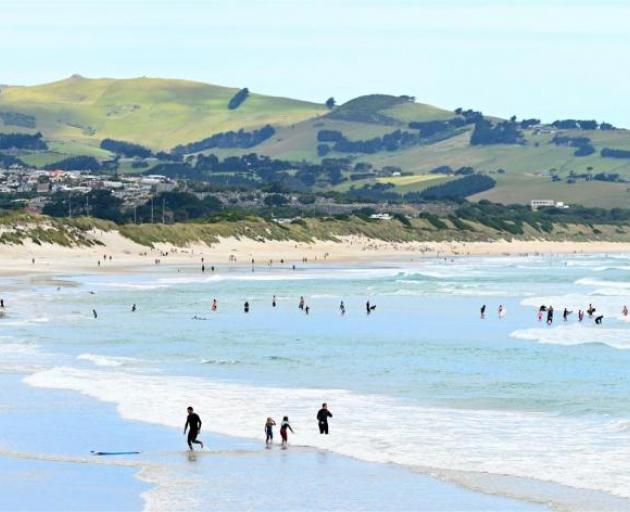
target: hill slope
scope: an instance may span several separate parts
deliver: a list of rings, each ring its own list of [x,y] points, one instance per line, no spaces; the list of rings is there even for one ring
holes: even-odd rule
[[[217,132],[262,126],[266,124],[289,125],[327,112],[323,105],[290,99],[251,94],[239,108],[231,110],[226,106],[238,89],[182,80],[147,78],[125,79],[91,79],[75,76],[60,81],[31,87],[3,87],[0,96],[0,112],[16,113],[34,118],[34,127],[0,124],[0,131],[41,131],[46,138],[56,140],[72,140],[96,144],[107,137],[145,144],[153,148],[167,150],[178,144],[201,139]]]

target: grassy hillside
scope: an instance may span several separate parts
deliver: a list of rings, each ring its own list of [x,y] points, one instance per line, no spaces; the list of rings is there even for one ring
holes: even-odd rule
[[[238,89],[182,80],[147,78],[125,79],[90,79],[74,76],[61,81],[30,87],[2,87],[0,91],[0,132],[43,132],[50,150],[41,152],[23,152],[17,155],[30,165],[41,166],[75,155],[89,155],[105,161],[113,156],[97,146],[106,137],[139,143],[155,149],[170,150],[174,145],[200,140],[219,132],[242,129],[251,130],[270,123],[275,129],[274,135],[256,146],[245,149],[212,149],[206,151],[222,158],[254,152],[283,160],[321,162],[317,149],[319,130],[339,131],[349,141],[365,141],[400,130],[419,133],[407,127],[410,122],[443,121],[457,117],[453,112],[415,101],[410,97],[375,94],[358,97],[329,110],[324,105],[291,99],[251,94],[239,108],[231,110],[226,106]],[[566,183],[570,173],[614,173],[630,181],[630,159],[602,158],[599,151],[605,147],[630,150],[630,130],[559,130],[566,137],[589,137],[595,153],[584,157],[575,156],[575,148],[551,143],[556,131],[523,130],[525,142],[521,144],[470,145],[472,125],[452,130],[443,138],[430,139],[398,150],[351,154],[331,150],[327,158],[349,158],[353,163],[368,162],[378,169],[388,165],[398,167],[414,176],[403,179],[385,179],[400,193],[419,190],[449,178],[429,174],[435,167],[447,165],[454,169],[468,165],[497,179],[497,187],[474,197],[507,203],[514,202],[528,203],[531,199],[547,198],[592,206],[626,206],[630,198],[629,183],[590,182]],[[338,191],[374,182],[374,180],[345,182],[337,186]],[[121,172],[131,170],[129,162],[123,162]],[[561,181],[551,182],[551,169]]]
[[[36,128],[28,129],[0,123],[0,131],[40,131],[49,139],[96,145],[107,137],[145,144],[154,148],[169,149],[178,144],[201,139],[217,132],[257,127],[267,124],[290,125],[326,112],[326,108],[322,105],[296,100],[259,95],[252,93],[237,110],[227,109],[228,102],[238,89],[188,81],[147,78],[120,80],[106,78],[92,79],[74,76],[57,82],[31,87],[3,87],[0,93],[0,112],[15,112],[35,117]]]

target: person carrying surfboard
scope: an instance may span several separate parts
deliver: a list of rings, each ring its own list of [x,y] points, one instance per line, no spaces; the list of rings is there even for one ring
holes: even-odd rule
[[[187,442],[190,450],[193,451],[193,443],[201,445],[202,450],[204,446],[202,442],[196,439],[199,433],[201,428],[202,422],[199,416],[194,412],[193,407],[189,406],[187,409],[188,414],[185,425],[184,430],[184,436],[188,429],[188,435]]]

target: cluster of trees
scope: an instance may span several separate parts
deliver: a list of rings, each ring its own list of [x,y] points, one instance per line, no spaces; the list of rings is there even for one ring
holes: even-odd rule
[[[346,200],[352,202],[370,202],[377,203],[381,202],[394,203],[400,202],[402,199],[401,195],[393,191],[394,185],[387,183],[376,183],[372,185],[366,185],[357,189],[353,187],[348,190],[345,195]]]
[[[249,88],[243,88],[238,91],[228,102],[228,108],[231,110],[235,110],[246,100],[249,95]]]
[[[435,174],[455,175],[464,176],[475,174],[475,168],[468,166],[460,167],[459,169],[455,170],[450,167],[451,166],[446,165],[442,165],[437,167],[430,171],[430,173]]]
[[[121,199],[114,196],[111,190],[101,189],[93,189],[89,193],[84,195],[65,192],[58,192],[53,195],[43,209],[43,213],[55,217],[63,217],[84,215],[88,215],[117,222],[121,222],[125,220],[125,216],[121,209],[123,203]]]
[[[416,129],[420,131],[422,136],[427,138],[442,133],[451,131],[454,129],[462,127],[470,123],[461,117],[445,120],[439,120],[416,122],[410,122],[408,126],[412,129]]]
[[[108,138],[101,140],[100,148],[130,158],[136,157],[141,158],[148,158],[154,156],[151,150],[139,144],[138,144]]]
[[[600,153],[602,157],[627,159],[630,158],[630,151],[628,150],[615,149],[606,147],[602,149]]]
[[[562,120],[557,120],[552,123],[552,126],[559,129],[571,129],[592,130],[596,130],[598,129],[606,131],[607,130],[614,130],[615,128],[612,124],[605,122],[599,123],[595,120],[585,120],[567,119]]]
[[[52,170],[79,171],[85,170],[92,171],[98,171],[102,169],[102,166],[98,160],[90,156],[82,156],[80,155],[66,158],[60,161],[49,164],[45,166],[45,169]]]
[[[7,155],[0,152],[0,168],[7,168],[13,165],[17,165],[23,167],[27,165],[23,161],[18,158],[11,155]]]
[[[4,111],[0,111],[0,118],[6,126],[17,126],[27,128],[36,128],[36,119],[34,116],[17,112]]]
[[[0,150],[10,150],[14,149],[29,150],[47,150],[48,146],[41,136],[43,135],[39,132],[33,135],[21,133],[12,133],[0,134]]]
[[[266,125],[259,129],[249,132],[242,129],[238,131],[231,131],[218,133],[205,139],[187,144],[176,146],[171,152],[176,155],[180,155],[199,152],[210,149],[219,148],[250,148],[257,145],[273,136],[276,131],[271,125]]]
[[[530,119],[525,119],[521,120],[519,124],[522,129],[527,129],[540,124],[542,120],[535,118],[528,118]],[[515,116],[513,116],[513,119],[515,119]]]
[[[594,153],[595,149],[591,142],[590,138],[582,136],[574,137],[558,134],[556,134],[553,138],[551,142],[558,146],[568,146],[577,148],[573,155],[580,157],[587,156]]]
[[[344,153],[356,153],[371,154],[383,151],[394,151],[425,142],[422,133],[415,133],[399,130],[386,134],[381,137],[377,137],[367,140],[360,140],[352,141],[346,138],[340,131],[332,130],[320,130],[318,133],[318,141],[321,143],[326,142],[333,143],[332,148],[326,144],[318,144],[318,154],[323,157],[331,150]]]
[[[513,119],[495,124],[486,119],[481,119],[476,122],[470,141],[471,145],[509,144],[521,144],[524,140],[523,135],[519,128],[519,124]]]
[[[409,193],[405,195],[405,200],[439,200],[452,199],[450,200],[462,199],[471,195],[485,191],[495,187],[496,181],[487,175],[473,174],[438,185],[433,186],[419,192]]]

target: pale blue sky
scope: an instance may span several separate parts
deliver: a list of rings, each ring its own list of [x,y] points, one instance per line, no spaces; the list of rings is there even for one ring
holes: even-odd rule
[[[570,116],[592,118],[630,127],[630,1],[544,0],[447,0],[230,1],[174,0],[0,0],[0,83],[29,84],[53,81],[77,72],[88,77],[130,77],[143,75],[194,79],[217,84],[244,87],[262,93],[322,101],[332,94],[339,102],[361,94],[376,92],[416,95],[417,100],[449,108],[470,107],[501,116],[534,116],[549,120]]]

